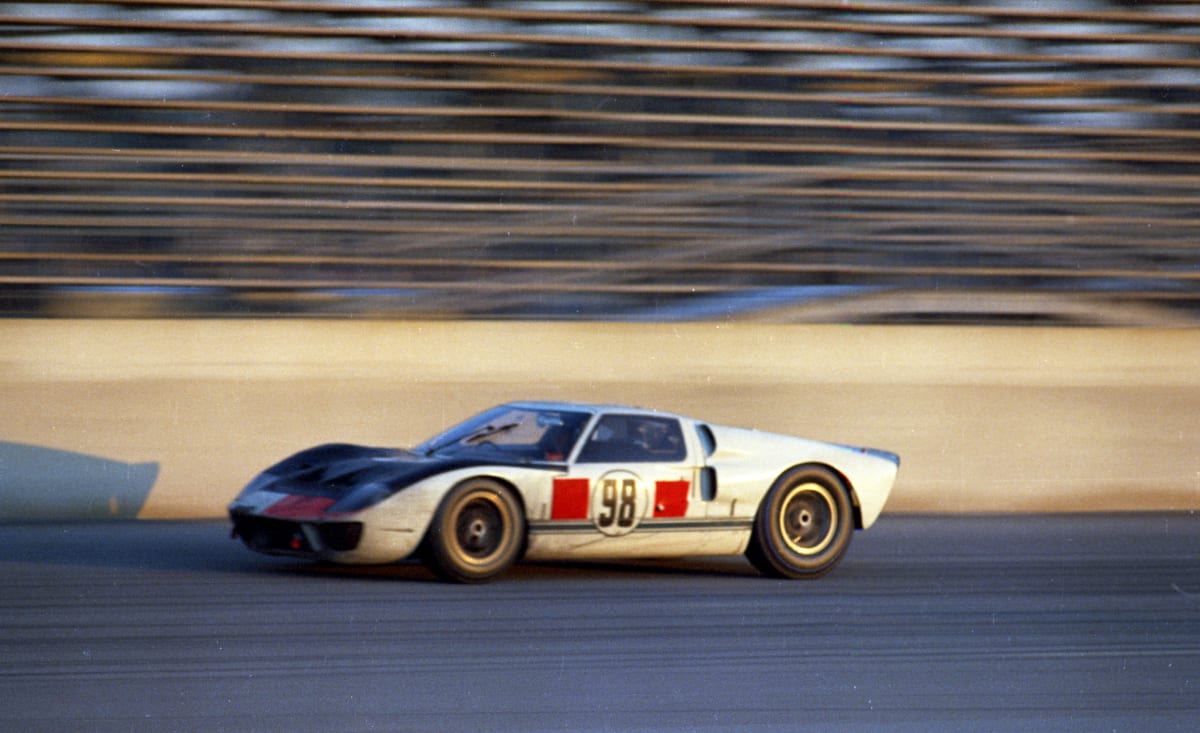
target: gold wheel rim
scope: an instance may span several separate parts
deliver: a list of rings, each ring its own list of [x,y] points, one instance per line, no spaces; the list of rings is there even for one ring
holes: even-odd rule
[[[490,491],[477,491],[467,494],[460,502],[452,517],[450,531],[454,539],[454,552],[463,564],[478,567],[486,567],[504,554],[510,542],[506,534],[512,529],[512,516],[508,507],[501,497]]]
[[[777,520],[778,533],[788,550],[798,555],[807,556],[817,555],[829,547],[835,537],[840,518],[837,502],[829,489],[817,483],[804,483],[791,488],[783,500]]]

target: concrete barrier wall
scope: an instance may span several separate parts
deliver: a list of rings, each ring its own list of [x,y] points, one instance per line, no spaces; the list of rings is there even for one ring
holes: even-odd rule
[[[414,322],[0,320],[0,399],[4,412],[0,459],[0,516],[97,515],[186,518],[222,516],[225,505],[255,472],[292,451],[328,440],[407,446],[490,404],[523,397],[634,403],[694,415],[713,421],[894,450],[904,456],[900,479],[887,511],[1197,510],[1200,502],[1200,331],[665,324]],[[44,461],[47,451],[70,452],[79,460]],[[147,497],[135,483],[153,481]]]

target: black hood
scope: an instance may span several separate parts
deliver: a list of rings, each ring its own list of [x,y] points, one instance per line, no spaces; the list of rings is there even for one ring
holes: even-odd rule
[[[499,465],[528,465],[522,463],[505,461],[501,456],[474,457],[466,456],[425,455],[392,448],[377,448],[339,444],[331,444],[309,449],[282,461],[265,472],[275,479],[271,490],[295,495],[312,496],[340,500],[357,488],[370,484],[388,488],[389,495],[431,476],[464,468]],[[562,465],[535,464],[528,467],[562,470]]]

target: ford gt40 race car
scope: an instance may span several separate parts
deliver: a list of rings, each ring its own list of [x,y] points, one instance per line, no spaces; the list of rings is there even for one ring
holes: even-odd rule
[[[419,555],[440,578],[462,582],[488,581],[521,558],[536,560],[652,558],[744,554],[759,571],[774,577],[811,578],[827,573],[844,556],[854,530],[869,528],[881,512],[897,475],[899,457],[886,451],[838,445],[712,424],[676,415],[641,409],[568,403],[524,402],[497,406],[409,450],[330,444],[301,451],[257,475],[229,506],[234,535],[255,551],[338,563],[379,564]]]

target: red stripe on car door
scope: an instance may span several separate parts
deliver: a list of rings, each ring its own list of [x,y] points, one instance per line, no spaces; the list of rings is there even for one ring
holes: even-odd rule
[[[683,480],[675,481],[658,481],[655,485],[654,517],[682,517],[686,515],[688,504],[688,496],[690,488],[690,482]]]
[[[551,520],[573,520],[584,519],[588,518],[589,500],[589,480],[585,478],[555,478],[553,484],[553,492],[551,514]]]

